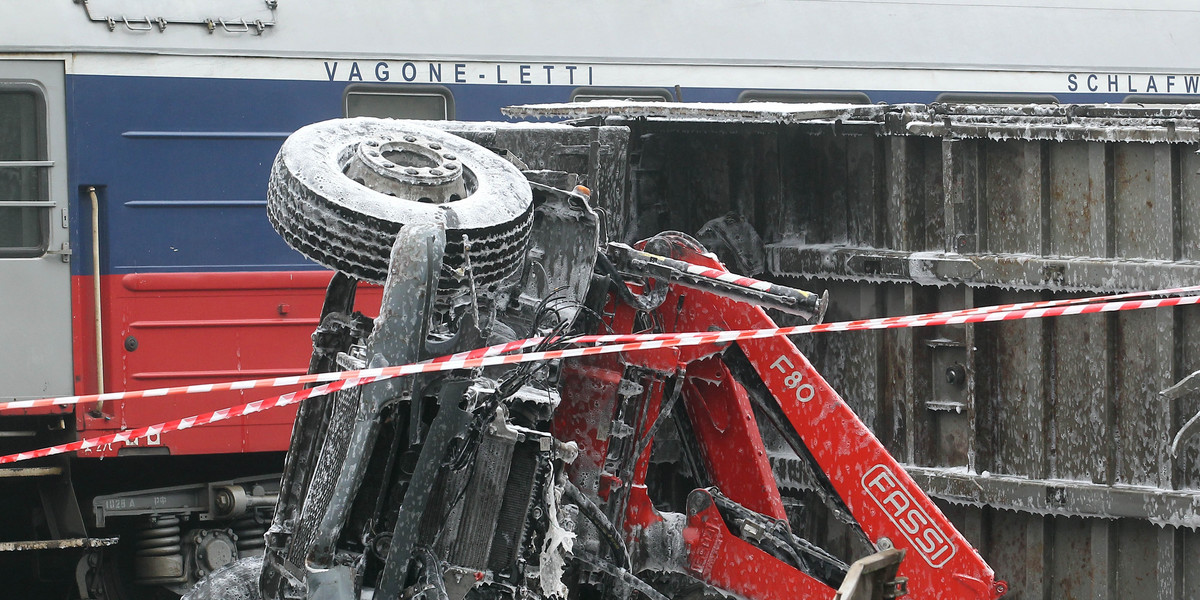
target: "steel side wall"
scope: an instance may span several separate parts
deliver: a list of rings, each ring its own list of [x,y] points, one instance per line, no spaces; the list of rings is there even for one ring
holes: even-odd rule
[[[1200,248],[1200,162],[1194,146],[1149,143],[1008,141],[876,136],[873,132],[834,132],[827,126],[775,127],[748,134],[650,123],[641,126],[656,135],[642,146],[642,165],[660,163],[654,171],[637,171],[634,202],[647,230],[666,227],[693,233],[708,220],[736,210],[753,222],[767,245],[771,277],[804,287],[831,290],[830,321],[905,314],[1192,283]],[[1170,403],[1157,394],[1200,367],[1200,309],[1188,308],[932,329],[821,334],[799,340],[800,348],[929,492],[1020,598],[1192,598],[1200,596],[1200,579],[1191,567],[1200,556],[1200,438],[1187,441],[1176,459],[1167,451],[1173,435],[1200,407],[1200,393]],[[943,265],[927,272],[916,267],[927,254],[955,261],[997,259],[992,271],[1012,279],[978,284]],[[961,384],[948,384],[946,371],[959,364],[966,375]]]

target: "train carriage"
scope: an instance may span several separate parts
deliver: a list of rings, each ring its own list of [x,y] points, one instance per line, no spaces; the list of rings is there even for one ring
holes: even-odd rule
[[[1195,62],[1200,10],[1181,0],[1142,3],[1014,0],[1007,2],[740,0],[646,3],[610,0],[584,5],[568,2],[314,3],[238,0],[213,2],[55,1],[0,4],[0,340],[0,401],[300,374],[306,371],[322,295],[332,275],[293,251],[272,231],[265,215],[265,187],[272,160],[286,136],[305,124],[342,116],[500,121],[504,105],[604,98],[720,102],[1190,102],[1200,99],[1200,65]],[[214,539],[193,534],[222,489],[269,496],[269,476],[280,469],[295,411],[279,410],[207,427],[98,447],[25,471],[5,472],[14,493],[5,494],[4,564],[74,570],[81,555],[69,545],[107,546],[119,538],[156,544],[162,528],[186,538],[112,578],[182,590],[203,573],[194,556]],[[17,450],[123,430],[262,398],[269,392],[233,392],[158,402],[113,402],[0,415],[0,448]],[[119,584],[69,580],[67,585],[86,597]],[[359,299],[367,313],[379,292],[365,287]],[[170,523],[154,521],[167,505],[183,519]]]

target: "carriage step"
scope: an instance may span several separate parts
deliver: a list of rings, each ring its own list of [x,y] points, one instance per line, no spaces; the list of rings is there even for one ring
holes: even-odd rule
[[[22,478],[39,477],[58,476],[62,475],[63,471],[61,467],[54,466],[50,467],[36,467],[14,468],[6,468],[0,469],[0,478]]]
[[[112,546],[118,542],[118,538],[84,538],[69,538],[54,540],[41,540],[6,542],[0,542],[0,552],[13,552],[87,548],[94,548]]]

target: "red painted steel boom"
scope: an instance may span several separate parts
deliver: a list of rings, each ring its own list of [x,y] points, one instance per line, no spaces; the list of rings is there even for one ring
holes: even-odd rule
[[[752,543],[743,522],[741,535],[734,534],[720,506],[735,507],[745,515],[760,515],[763,523],[787,523],[787,516],[757,422],[752,397],[757,392],[797,434],[809,456],[870,543],[882,551],[894,547],[905,552],[898,571],[914,598],[997,599],[1008,590],[988,565],[792,342],[784,337],[737,341],[737,347],[676,348],[601,357],[563,367],[568,384],[556,425],[556,435],[576,440],[583,450],[575,472],[601,471],[599,493],[603,500],[624,504],[624,526],[630,545],[638,544],[647,531],[663,522],[646,487],[651,439],[629,473],[606,469],[605,456],[612,457],[611,441],[595,424],[614,415],[618,383],[626,369],[644,370],[645,405],[634,438],[652,435],[660,412],[670,410],[675,391],[689,418],[702,466],[712,487],[694,490],[688,497],[686,521],[682,534],[687,550],[686,569],[699,580],[751,600],[836,597],[832,587]],[[765,328],[777,326],[761,307],[705,290],[694,283],[672,283],[664,301],[648,316],[614,296],[610,298],[608,326],[616,333],[634,333],[636,323],[654,322],[656,330],[668,333]],[[671,258],[704,268],[691,273],[727,273],[718,261],[688,244],[673,242]],[[731,352],[742,354],[750,372],[735,372],[727,362]]]

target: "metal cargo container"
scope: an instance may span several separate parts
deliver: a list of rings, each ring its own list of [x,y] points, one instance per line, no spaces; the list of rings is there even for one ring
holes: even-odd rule
[[[518,107],[512,114],[599,119],[632,128],[629,194],[607,212],[624,217],[608,226],[629,241],[667,228],[693,233],[706,226],[728,245],[723,260],[755,265],[777,280],[831,294],[830,321],[1200,284],[1199,108],[1151,106],[970,106],[966,105],[832,106],[640,104],[610,103],[589,106]],[[1200,367],[1200,309],[1188,307],[988,324],[811,335],[798,344],[975,545],[1019,598],[1199,598],[1200,541],[1200,440],[1184,435],[1175,454],[1171,441],[1200,407],[1200,395],[1186,384],[1163,394]],[[782,480],[790,479],[788,458],[780,455],[776,465]]]

